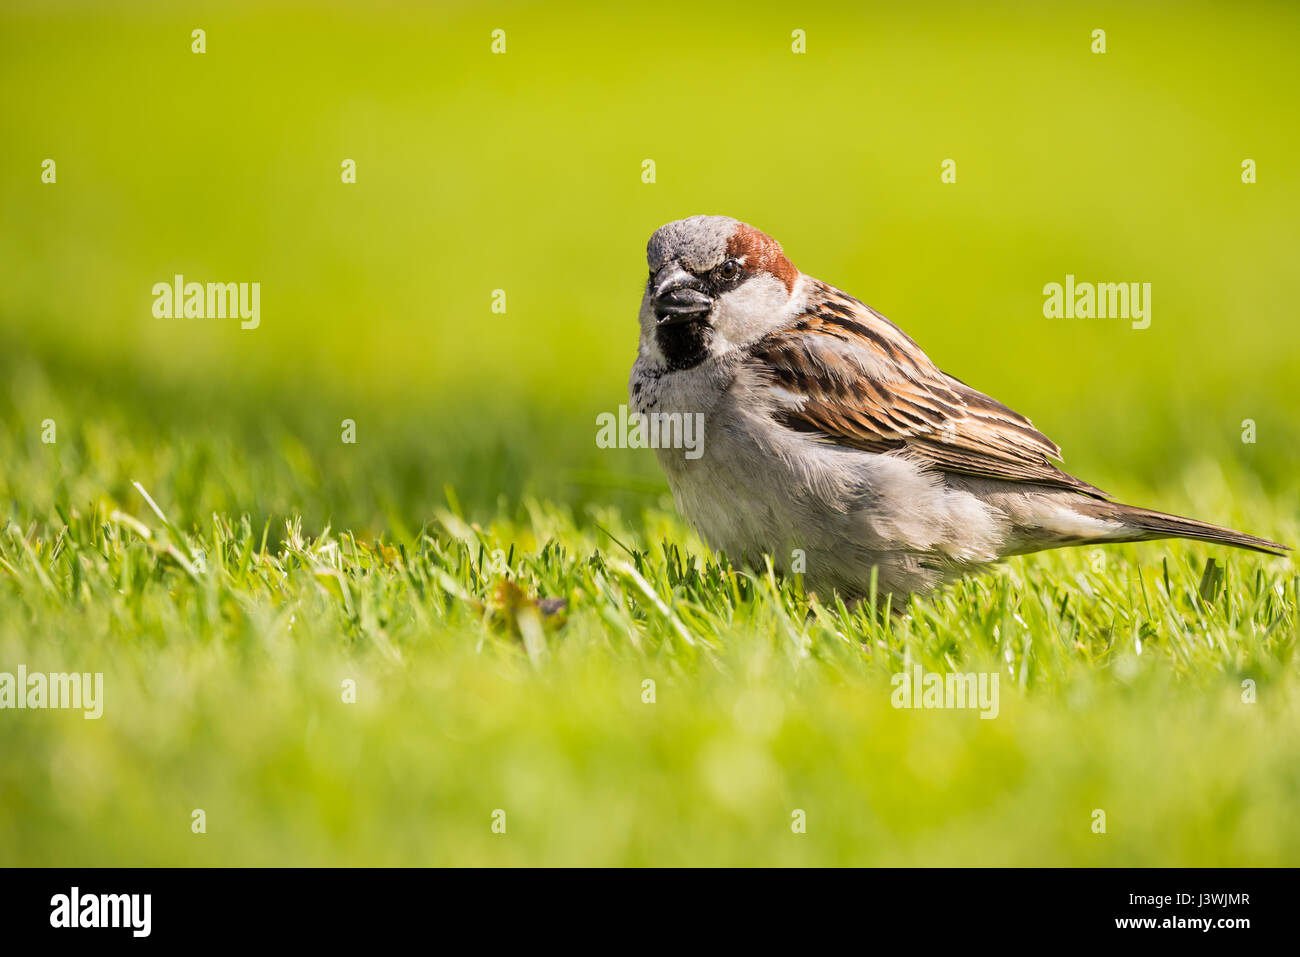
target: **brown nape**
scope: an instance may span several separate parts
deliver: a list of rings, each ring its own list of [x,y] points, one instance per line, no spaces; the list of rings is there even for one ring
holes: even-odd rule
[[[728,240],[727,257],[743,260],[746,271],[766,271],[777,277],[791,292],[799,274],[797,269],[784,254],[781,246],[778,242],[752,226],[741,223]]]

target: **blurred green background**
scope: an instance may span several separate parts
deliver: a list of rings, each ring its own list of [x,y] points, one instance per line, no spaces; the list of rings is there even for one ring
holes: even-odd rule
[[[0,497],[12,527],[48,541],[59,533],[58,510],[117,509],[153,521],[130,483],[143,482],[179,530],[210,527],[214,511],[269,525],[273,549],[289,520],[410,544],[440,508],[498,528],[502,545],[608,548],[593,522],[651,548],[663,533],[684,538],[651,452],[596,449],[595,416],[625,403],[648,235],[663,222],[698,212],[734,215],[776,236],[797,266],[856,295],[899,323],[948,371],[1024,412],[1066,449],[1067,467],[1118,496],[1292,542],[1300,509],[1300,342],[1297,225],[1300,221],[1299,10],[1288,4],[494,4],[182,3],[8,3],[0,13]],[[453,747],[390,757],[384,771],[355,755],[339,780],[281,740],[305,766],[249,784],[244,842],[224,845],[215,862],[257,861],[490,862],[496,847],[447,831],[398,849],[384,813],[420,760],[461,775],[482,747],[519,771],[515,785],[581,820],[594,800],[617,811],[585,855],[573,828],[495,861],[687,862],[711,825],[692,816],[689,790],[661,809],[664,831],[638,832],[612,790],[628,768],[594,772],[563,749],[510,765],[525,726],[631,754],[664,790],[703,767],[704,792],[728,805],[732,773],[770,785],[778,757],[804,754],[797,731],[771,751],[674,752],[671,732],[595,732],[620,712],[593,692],[619,677],[637,685],[643,662],[574,663],[549,681],[483,669],[469,626],[441,657],[412,656],[366,738],[406,741],[444,691]],[[237,754],[249,745],[222,716],[243,709],[272,725],[296,715],[326,665],[272,666],[265,695],[249,689],[239,641],[196,649],[210,634],[191,621],[84,604],[59,611],[0,601],[1,666],[86,649],[149,689],[148,675],[214,670],[210,690],[136,705],[140,728],[0,714],[0,738],[26,757],[6,782],[8,862],[185,862],[188,834],[149,844],[150,782],[172,773],[202,776],[191,749]],[[1234,818],[1240,857],[1206,842],[1223,823],[1213,816],[1163,838],[1152,831],[1112,859],[1044,830],[1011,844],[996,836],[1061,795],[1032,788],[970,824],[986,836],[952,844],[965,819],[924,820],[928,802],[902,786],[879,799],[920,814],[907,826],[829,842],[801,857],[766,851],[745,829],[721,832],[712,861],[921,862],[956,846],[946,860],[1147,862],[1267,860],[1296,851],[1297,835],[1269,844],[1273,816]],[[151,286],[178,273],[193,281],[261,282],[261,328],[244,332],[234,320],[154,319]],[[1152,322],[1043,318],[1043,286],[1070,273],[1082,281],[1152,283]],[[832,737],[857,681],[834,670],[808,715],[810,778],[834,789],[840,752],[860,745]],[[1076,723],[1053,704],[1039,714],[959,734],[1025,735],[1022,752],[985,742],[1016,778]],[[717,673],[684,668],[684,727],[708,724]],[[211,726],[164,743],[141,730],[181,699]],[[296,840],[277,829],[299,806],[298,791],[326,795]],[[1280,813],[1300,787],[1290,771],[1261,785]],[[961,774],[938,757],[920,776],[962,793]],[[319,657],[365,655],[319,624]],[[848,722],[856,730],[898,720],[876,701]],[[1201,731],[1227,755],[1239,744],[1228,721]],[[1103,756],[1072,766],[1070,781],[1104,780]],[[1119,709],[1098,720],[1098,734],[1124,733],[1131,715]],[[1126,770],[1163,768],[1129,739]],[[489,712],[498,748],[466,729]],[[598,650],[613,640],[592,622],[576,629]],[[135,767],[144,778],[122,791],[102,783]],[[357,767],[377,789],[349,805]],[[1266,752],[1255,767],[1284,765],[1294,753]],[[141,658],[123,666],[112,649],[125,641]],[[158,627],[153,645],[133,637],[144,619]],[[357,422],[357,444],[339,441],[343,418]],[[939,182],[944,159],[957,161],[957,184]],[[1258,183],[1241,183],[1243,159],[1258,163]],[[357,161],[357,183],[340,182],[343,159]],[[40,442],[44,419],[57,421],[58,443]],[[277,768],[279,759],[258,751],[248,768]],[[45,158],[57,161],[57,184],[40,182]],[[207,53],[190,52],[193,29],[206,30]],[[792,30],[806,30],[807,53],[791,53]],[[507,53],[491,54],[492,30],[505,30]],[[70,787],[100,802],[59,804]],[[492,313],[492,290],[506,290],[507,313]],[[1106,54],[1089,51],[1096,28],[1106,30]],[[642,160],[655,160],[656,182],[642,183]],[[139,829],[100,826],[132,813]],[[1241,441],[1244,419],[1255,420],[1257,442]],[[874,761],[899,759],[876,738]],[[42,816],[25,832],[19,809]]]
[[[344,525],[378,521],[373,495],[395,485],[396,503],[413,522],[450,480],[487,502],[531,479],[553,496],[576,496],[575,472],[657,475],[652,457],[595,450],[594,415],[623,401],[634,351],[645,239],[661,222],[699,212],[733,214],[773,234],[802,269],[852,292],[903,325],[944,368],[1024,411],[1065,448],[1070,464],[1109,490],[1166,482],[1188,456],[1238,459],[1271,484],[1290,480],[1297,439],[1300,274],[1293,267],[1300,191],[1293,8],[1088,5],[859,9],[857,5],[707,4],[611,10],[581,5],[193,5],[8,5],[0,53],[6,102],[1,118],[3,352],[61,395],[82,387],[140,429],[289,431],[324,474],[341,468],[361,486],[334,488],[325,509]],[[261,281],[262,327],[242,332],[232,322],[154,319],[150,287],[178,272],[200,281]],[[1152,282],[1152,328],[1134,331],[1118,320],[1045,320],[1042,286],[1069,273],[1083,280]],[[198,518],[210,508],[319,511],[314,501],[256,490],[236,501],[206,502],[200,489],[176,504]],[[461,469],[468,444],[501,467],[487,483]],[[341,418],[358,420],[357,448],[338,442]],[[58,161],[58,185],[40,183],[40,162]],[[958,184],[940,184],[942,159],[957,160]],[[1257,160],[1258,184],[1241,184],[1241,159]],[[1092,55],[1090,31],[1106,28],[1108,53]],[[1257,420],[1258,444],[1240,442],[1242,419]],[[190,31],[207,30],[208,53],[190,52]],[[340,183],[342,159],[357,160],[357,184]],[[507,30],[507,54],[489,52],[494,28]],[[808,53],[791,53],[792,29],[807,30]],[[507,314],[491,313],[491,291],[507,290]],[[657,182],[641,183],[642,159],[656,160]],[[394,432],[413,457],[395,464]]]

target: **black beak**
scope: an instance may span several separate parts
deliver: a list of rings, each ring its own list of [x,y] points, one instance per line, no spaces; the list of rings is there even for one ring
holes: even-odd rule
[[[689,322],[697,320],[708,314],[713,306],[713,300],[706,292],[700,280],[685,270],[674,260],[661,268],[652,281],[652,303],[660,326]]]

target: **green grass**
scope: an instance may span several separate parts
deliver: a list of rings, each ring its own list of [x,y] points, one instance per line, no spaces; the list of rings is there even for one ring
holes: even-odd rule
[[[215,514],[180,528],[171,518],[177,488],[234,496],[231,479],[289,483],[272,454],[251,465],[205,437],[155,443],[76,429],[46,453],[75,462],[80,480],[122,493],[79,498],[57,491],[47,516],[15,509],[0,540],[0,660],[38,670],[104,671],[107,693],[103,719],[51,711],[5,712],[1,843],[10,862],[104,864],[438,863],[463,864],[903,863],[1286,864],[1298,859],[1300,832],[1292,813],[1300,782],[1295,646],[1300,582],[1289,562],[1177,543],[1062,552],[1015,561],[886,617],[801,593],[797,583],[719,563],[692,537],[660,494],[644,495],[641,507],[565,506],[526,495],[474,524],[453,493],[410,535],[367,537],[282,517]],[[927,671],[999,672],[1000,714],[893,709],[890,676],[920,663]],[[1245,476],[1198,478],[1198,514],[1234,514],[1230,490]],[[1260,502],[1247,513],[1254,526],[1296,541],[1295,511]],[[1207,555],[1227,567],[1222,588],[1201,587]],[[154,503],[117,476],[152,476]],[[190,834],[192,809],[207,812],[208,834]],[[564,611],[545,615],[535,599],[564,598]],[[795,808],[808,813],[807,834],[790,831]],[[489,830],[495,809],[507,811],[506,835]],[[1107,834],[1090,831],[1096,808],[1107,811]],[[357,703],[343,703],[343,680],[357,682]],[[1256,703],[1243,703],[1242,680],[1255,682]],[[654,704],[642,700],[646,679],[655,681]]]
[[[1295,231],[1300,199],[1296,10],[1286,7],[1005,6],[660,8],[388,5],[376,10],[280,4],[6,5],[0,20],[0,670],[104,672],[105,714],[0,710],[0,864],[889,864],[1292,865],[1300,861],[1300,674],[1296,654],[1299,581],[1293,561],[1178,542],[1065,551],[1020,558],[886,615],[855,609],[711,554],[678,517],[650,452],[597,449],[595,416],[625,401],[645,238],[661,222],[697,211],[733,213],[777,235],[796,264],[882,308],[955,375],[1023,411],[1067,450],[1069,468],[1125,500],[1300,544],[1300,336]],[[152,318],[149,288],[177,271],[202,280],[263,282],[262,327]],[[1070,272],[1084,280],[1153,282],[1153,325],[1043,319],[1041,288]],[[999,674],[1000,713],[894,709],[890,676],[912,666]],[[208,28],[209,53],[189,54],[189,30]],[[487,53],[494,27],[509,30],[509,54]],[[338,183],[341,158],[357,158],[358,184]],[[940,160],[957,158],[958,185],[939,184]],[[42,158],[58,158],[58,185],[39,183]],[[1109,53],[1087,53],[1095,26],[1108,29]],[[789,54],[792,28],[808,30],[809,53]],[[1259,161],[1259,183],[1239,182],[1243,156]],[[658,160],[658,183],[640,183],[642,158]],[[493,288],[508,290],[507,315],[489,311]],[[357,444],[340,442],[341,420],[357,422]]]

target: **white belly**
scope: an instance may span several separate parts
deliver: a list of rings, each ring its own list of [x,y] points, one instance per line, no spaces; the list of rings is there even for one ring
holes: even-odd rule
[[[996,559],[1007,533],[1005,517],[972,495],[898,457],[853,450],[816,441],[804,434],[778,429],[757,411],[742,408],[729,393],[706,414],[702,454],[693,460],[676,448],[656,451],[680,510],[712,547],[761,568],[763,555],[770,555],[778,571],[803,571],[808,589],[863,595],[869,590],[872,566],[879,568],[878,589],[901,593],[927,590],[939,582]]]

